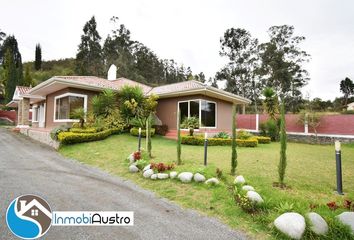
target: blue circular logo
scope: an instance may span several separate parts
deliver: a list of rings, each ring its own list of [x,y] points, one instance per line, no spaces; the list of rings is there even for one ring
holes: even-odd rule
[[[7,210],[6,215],[6,219],[7,225],[11,232],[18,237],[24,239],[36,239],[44,235],[49,229],[51,225],[52,214],[51,209],[49,205],[45,200],[38,196],[29,194],[18,197],[11,202]]]

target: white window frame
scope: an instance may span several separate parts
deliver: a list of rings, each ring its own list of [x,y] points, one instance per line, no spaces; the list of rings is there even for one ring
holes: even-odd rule
[[[87,100],[88,96],[84,94],[70,93],[71,92],[60,95],[54,97],[54,109],[53,118],[53,122],[79,122],[79,120],[77,119],[56,119],[56,105],[57,99],[73,96],[74,97],[80,97],[84,98],[84,108],[85,114],[87,111]]]
[[[39,121],[38,117],[37,119],[37,115],[39,108],[39,107],[36,103],[34,106],[33,104],[32,111],[32,123],[38,123]]]
[[[198,131],[200,129],[217,129],[217,120],[218,114],[217,107],[217,102],[209,100],[203,99],[191,99],[189,100],[178,101],[177,104],[177,110],[180,111],[179,106],[180,103],[187,102],[188,104],[188,119],[190,116],[190,102],[193,101],[198,101],[199,103],[199,129],[195,129],[195,131]],[[202,126],[201,121],[201,101],[205,101],[207,102],[214,103],[215,105],[215,126],[213,127]],[[177,116],[176,126],[178,126],[178,113]],[[180,129],[183,130],[189,130],[187,129]]]

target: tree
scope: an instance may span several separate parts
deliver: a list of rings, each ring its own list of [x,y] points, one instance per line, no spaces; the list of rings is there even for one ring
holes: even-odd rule
[[[287,145],[287,141],[285,117],[285,106],[284,99],[282,99],[281,106],[281,112],[280,131],[280,142],[281,146],[280,153],[280,158],[278,167],[279,181],[280,186],[282,189],[285,185],[284,186],[284,181],[287,163],[287,157],[286,153]]]
[[[152,153],[151,152],[152,148],[151,139],[151,114],[150,114],[146,121],[146,142],[148,154],[150,158],[152,157]]]
[[[234,175],[235,175],[237,164],[237,152],[236,147],[237,149],[236,136],[236,105],[233,105],[232,110],[232,148],[231,165],[231,174]]]
[[[193,136],[194,132],[194,129],[199,128],[199,118],[193,116],[193,117],[184,118],[181,125],[183,129],[189,129],[189,136]]]
[[[18,44],[16,38],[10,34],[4,41],[1,47],[1,56],[4,56],[2,60],[1,60],[4,73],[3,84],[5,87],[5,101],[11,101],[16,87],[18,85],[23,85],[23,73],[22,58],[18,48]]]
[[[28,63],[25,67],[25,72],[24,77],[23,86],[31,86],[33,85],[33,81],[30,71],[30,66]]]
[[[84,109],[85,108],[79,107],[81,108],[77,108],[72,111],[74,112],[71,112],[70,117],[70,118],[74,119],[78,119],[79,120],[80,128],[84,128],[85,119],[86,115],[86,113]]]
[[[279,115],[278,97],[273,89],[269,87],[268,87],[263,90],[263,94],[265,98],[264,103],[264,108],[272,120],[276,120],[277,118],[278,113]]]
[[[297,105],[302,96],[300,89],[307,84],[309,80],[307,71],[302,66],[304,62],[308,61],[309,54],[299,48],[299,44],[305,40],[305,37],[301,36],[294,36],[294,26],[283,25],[281,26],[274,26],[270,28],[268,32],[270,37],[270,41],[259,46],[259,52],[261,63],[259,70],[259,72],[262,76],[262,80],[265,85],[274,89],[278,96],[287,100],[290,104],[293,111],[297,110]]]
[[[177,115],[178,115],[177,130],[177,165],[181,165],[182,161],[181,160],[181,133],[180,129],[181,115],[179,109]]]
[[[35,70],[37,70],[37,71],[41,69],[42,63],[42,52],[40,44],[39,43],[36,45],[35,52],[35,60],[34,67],[35,65]]]
[[[350,80],[347,76],[345,79],[340,82],[340,90],[344,95],[344,105],[347,106],[348,102],[348,98],[352,95],[354,94],[354,84],[351,79]]]
[[[76,57],[76,72],[81,75],[103,76],[103,64],[102,49],[100,43],[101,37],[96,29],[97,25],[94,15],[84,26],[83,30],[84,34],[81,37],[81,42],[78,48],[78,51]]]
[[[220,56],[225,56],[229,58],[229,63],[216,73],[216,79],[221,80],[226,80],[226,91],[228,91],[254,100],[255,101],[257,97],[254,90],[258,85],[254,84],[256,71],[255,71],[257,63],[256,54],[257,52],[258,40],[252,38],[250,33],[244,29],[238,28],[232,28],[225,31],[223,38],[220,39],[221,47]]]
[[[3,41],[6,36],[6,34],[5,33],[1,31],[1,28],[0,30],[0,43]]]

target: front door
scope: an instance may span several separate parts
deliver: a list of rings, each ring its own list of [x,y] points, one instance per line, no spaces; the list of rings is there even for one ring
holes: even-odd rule
[[[45,125],[45,108],[46,104],[44,103],[43,103],[39,105],[38,114],[39,119],[38,120],[38,125],[39,127],[43,127],[44,129]]]

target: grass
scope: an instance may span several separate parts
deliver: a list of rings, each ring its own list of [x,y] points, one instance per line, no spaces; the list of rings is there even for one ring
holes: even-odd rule
[[[335,169],[334,146],[312,145],[296,143],[288,143],[288,162],[285,181],[288,188],[284,190],[272,186],[273,183],[278,181],[277,167],[279,159],[280,143],[263,144],[255,148],[238,148],[238,159],[237,174],[242,174],[251,185],[263,196],[269,209],[258,214],[251,215],[244,212],[236,205],[229,190],[225,183],[214,187],[194,183],[188,184],[177,183],[177,180],[167,180],[155,181],[144,179],[141,174],[132,174],[128,172],[128,163],[126,159],[129,154],[137,149],[137,138],[124,134],[112,136],[103,141],[64,146],[59,150],[64,156],[76,159],[81,162],[101,168],[111,173],[133,181],[144,188],[152,190],[162,197],[167,198],[186,208],[192,208],[211,216],[215,216],[233,228],[246,231],[250,236],[260,239],[275,239],[284,238],[271,226],[273,221],[280,213],[279,204],[292,203],[293,210],[303,214],[310,211],[310,204],[319,205],[314,211],[321,214],[332,227],[326,239],[354,239],[353,235],[349,235],[349,230],[335,221],[334,217],[344,211],[343,207],[333,212],[325,204],[333,200],[341,205],[344,199],[354,199],[354,144],[342,145],[342,159],[344,196],[335,195],[336,178]],[[203,169],[203,147],[182,145],[182,152],[183,165],[177,167],[175,171],[201,171],[208,177],[214,177],[216,168],[222,169],[227,181],[232,183],[233,177],[229,175],[231,167],[231,146],[214,146],[208,148],[208,167]],[[151,161],[168,163],[177,161],[176,142],[156,136],[152,140],[152,153],[154,157]],[[308,231],[304,237],[306,239],[319,239]],[[144,140],[141,146],[145,146]]]

